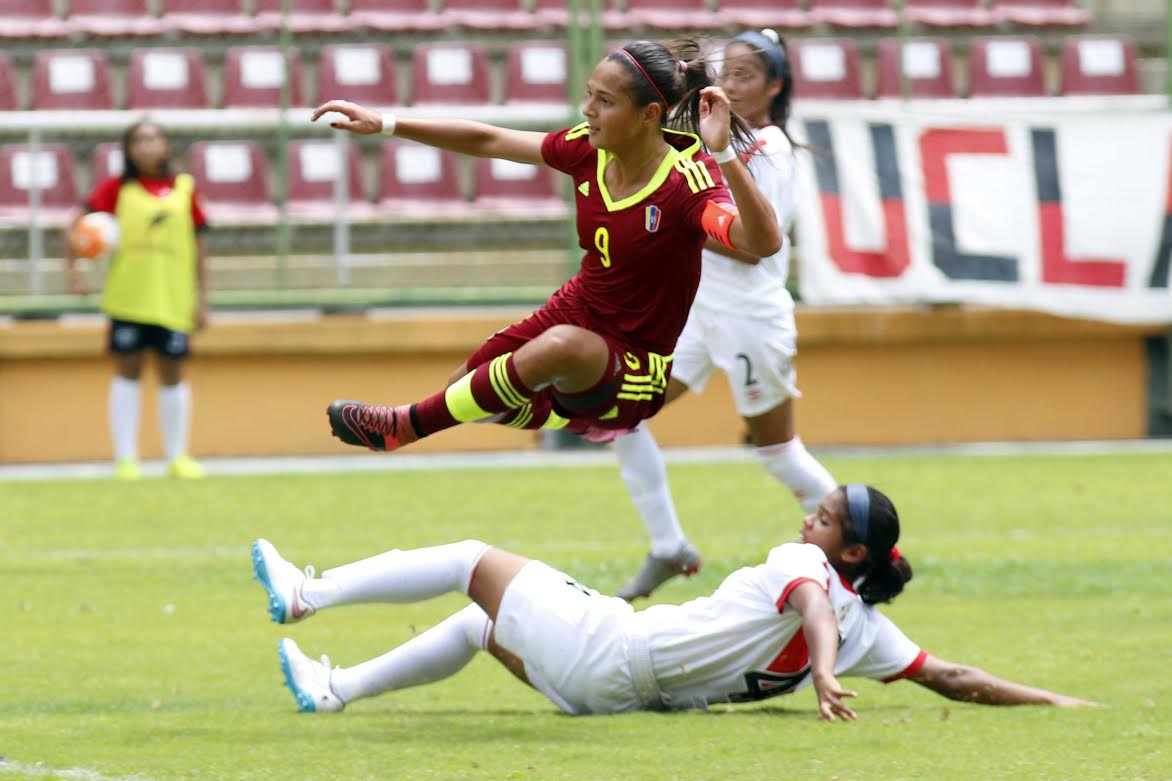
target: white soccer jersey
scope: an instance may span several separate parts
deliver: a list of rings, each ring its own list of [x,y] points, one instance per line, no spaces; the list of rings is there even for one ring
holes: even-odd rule
[[[808,652],[801,626],[801,615],[784,604],[795,586],[810,580],[827,590],[838,619],[840,640],[835,671],[837,676],[891,680],[913,673],[923,662],[925,653],[874,607],[866,605],[852,588],[831,567],[821,549],[812,544],[790,543],[774,548],[763,565],[743,568],[730,575],[713,595],[678,605],[655,605],[631,617],[646,627],[655,678],[674,708],[704,707],[712,703],[753,701],[788,693],[810,684]]]
[[[755,265],[746,264],[709,250],[703,250],[701,280],[693,306],[724,312],[735,312],[744,316],[770,318],[793,312],[793,300],[785,286],[789,268],[790,242],[788,234],[794,217],[796,163],[792,146],[779,127],[771,125],[754,131],[758,152],[750,156],[747,163],[756,185],[772,205],[783,233],[782,247],[775,255],[765,258]]]

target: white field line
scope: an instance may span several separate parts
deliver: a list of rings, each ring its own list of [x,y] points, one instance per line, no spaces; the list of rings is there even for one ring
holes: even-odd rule
[[[428,471],[454,469],[574,468],[589,466],[616,466],[616,456],[608,449],[538,450],[440,454],[371,454],[301,457],[207,459],[203,462],[210,475],[241,475],[363,472]],[[1172,439],[1146,440],[1018,443],[969,443],[946,445],[879,447],[831,447],[813,448],[818,457],[875,458],[910,456],[975,456],[996,457],[1033,454],[1067,456],[1138,453],[1172,453]],[[112,465],[102,462],[0,466],[0,481],[78,479],[103,479],[112,477]],[[753,461],[751,447],[721,447],[673,448],[664,451],[665,458],[670,464],[731,463]],[[165,465],[159,461],[144,464],[143,472],[146,477],[159,477],[165,473]]]
[[[0,775],[10,774],[28,778],[66,779],[70,781],[152,781],[148,777],[136,775],[122,776],[109,776],[88,768],[70,768],[66,769],[49,767],[39,763],[30,764],[21,762],[6,760],[0,760]]]

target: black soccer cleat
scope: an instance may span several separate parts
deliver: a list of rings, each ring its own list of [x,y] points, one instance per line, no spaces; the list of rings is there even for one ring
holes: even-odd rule
[[[409,419],[409,404],[396,407],[369,405],[350,400],[336,400],[327,408],[327,415],[333,435],[346,444],[365,447],[373,451],[392,451],[418,439]]]

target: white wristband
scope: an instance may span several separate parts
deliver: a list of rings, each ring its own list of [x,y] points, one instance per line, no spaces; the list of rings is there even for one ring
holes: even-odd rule
[[[730,144],[721,150],[716,152],[711,152],[712,156],[717,163],[722,165],[733,161],[737,158],[737,154],[732,144]]]
[[[384,113],[381,115],[382,125],[381,135],[392,136],[395,134],[396,118],[394,114],[388,113]]]

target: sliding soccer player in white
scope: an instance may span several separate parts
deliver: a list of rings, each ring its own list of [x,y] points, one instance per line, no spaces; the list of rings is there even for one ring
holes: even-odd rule
[[[326,609],[350,604],[417,602],[455,591],[468,595],[474,603],[419,636],[381,656],[350,668],[331,669],[328,661],[311,660],[288,637],[280,642],[279,654],[286,681],[302,712],[339,711],[355,700],[444,679],[461,670],[480,650],[488,650],[518,677],[570,714],[701,708],[714,703],[755,701],[814,685],[820,719],[856,718],[836,677],[855,676],[887,681],[908,678],[947,697],[979,703],[1075,706],[1094,704],[1000,679],[982,670],[943,661],[920,649],[873,605],[898,596],[912,571],[898,553],[899,518],[890,500],[874,488],[854,483],[831,492],[802,524],[799,541],[774,548],[763,564],[734,571],[712,595],[678,605],[656,605],[636,613],[627,601],[599,594],[546,565],[472,540],[417,550],[395,550],[326,571],[318,579],[285,560],[267,540],[253,543],[253,572],[267,591],[270,616],[278,623],[294,623]]]
[[[701,392],[713,371],[719,369],[729,377],[738,411],[747,425],[758,459],[768,472],[790,489],[807,513],[836,485],[831,475],[806,449],[796,431],[793,400],[799,396],[793,362],[796,352],[795,305],[786,287],[789,265],[790,244],[787,236],[778,254],[760,258],[708,241],[702,256],[702,278],[696,297],[675,349],[675,367],[666,392],[665,405],[689,391]],[[774,30],[741,33],[726,46],[720,82],[735,110],[755,128],[756,150],[745,158],[758,189],[772,205],[783,234],[787,233],[795,210],[795,150],[786,131],[794,82],[787,52]],[[627,600],[645,596],[674,575],[695,573],[701,563],[700,553],[684,536],[671,496],[662,455],[645,422],[630,432],[613,439],[623,478],[651,539],[651,550],[640,571],[617,592]]]

